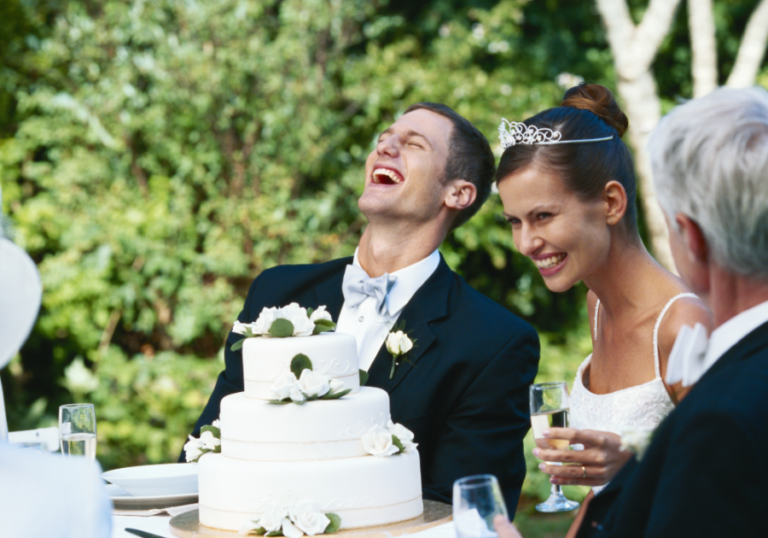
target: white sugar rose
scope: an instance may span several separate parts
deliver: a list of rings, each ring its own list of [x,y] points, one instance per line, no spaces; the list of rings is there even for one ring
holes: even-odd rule
[[[293,389],[297,387],[298,381],[295,375],[291,372],[286,372],[277,378],[270,389],[276,400],[283,400],[289,397]]]
[[[290,519],[285,518],[282,523],[282,534],[288,538],[301,538],[304,534],[299,528],[292,523]]]
[[[397,437],[403,446],[405,451],[409,451],[415,449],[418,445],[413,442],[414,438],[414,433],[400,424],[395,424],[390,420],[387,427],[389,432],[396,437]]]
[[[220,429],[221,428],[220,423],[220,419],[217,419],[213,421],[211,425],[216,428]]]
[[[306,402],[306,397],[303,393],[298,386],[295,386],[290,389],[289,396],[292,401],[299,404]]]
[[[342,381],[337,379],[331,379],[329,383],[330,388],[330,392],[333,393],[340,392],[346,390],[347,388],[346,384]]]
[[[387,337],[386,342],[387,349],[392,355],[399,356],[407,353],[413,348],[413,343],[407,335],[402,331],[391,332]]]
[[[392,435],[389,431],[379,426],[375,426],[362,437],[363,446],[367,453],[377,457],[387,457],[399,452],[399,448],[393,444]]]
[[[256,321],[251,324],[251,329],[254,334],[260,335],[269,336],[269,330],[277,316],[278,309],[274,307],[269,308],[264,307]]]
[[[281,530],[283,522],[287,516],[287,510],[278,503],[268,503],[264,508],[262,515],[257,522],[259,527],[264,528],[267,533]]]
[[[185,452],[187,462],[193,462],[197,460],[202,454],[203,444],[200,439],[195,438],[190,435],[188,441],[183,448]]]
[[[232,332],[239,334],[245,334],[246,328],[250,327],[250,325],[241,323],[238,319],[234,323],[233,327]]]
[[[316,509],[312,501],[307,500],[296,503],[290,507],[289,514],[291,521],[302,531],[308,536],[312,536],[323,533],[330,523],[330,519],[324,514]]]
[[[201,434],[200,439],[204,449],[211,450],[215,450],[215,448],[221,444],[221,441],[213,435],[213,433],[209,431],[206,431]]]
[[[309,369],[304,369],[301,373],[298,383],[299,389],[308,397],[321,397],[328,393],[330,389],[330,378],[326,375],[315,372]]]
[[[314,310],[310,317],[310,321],[314,323],[319,320],[323,320],[332,321],[332,317],[330,313],[326,311],[326,306],[323,305]]]
[[[307,315],[306,309],[299,306],[298,303],[292,303],[278,310],[277,317],[286,319],[291,322],[294,328],[293,336],[312,336],[314,329],[314,324]]]

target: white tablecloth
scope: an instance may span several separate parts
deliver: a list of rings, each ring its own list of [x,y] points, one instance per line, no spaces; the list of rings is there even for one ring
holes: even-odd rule
[[[125,527],[138,529],[153,533],[168,538],[176,538],[171,534],[169,524],[170,516],[164,515],[157,516],[144,517],[126,516],[113,516],[112,521],[113,527],[112,538],[137,538],[136,535],[124,531]],[[452,522],[413,534],[408,537],[427,538],[456,538],[456,534]]]

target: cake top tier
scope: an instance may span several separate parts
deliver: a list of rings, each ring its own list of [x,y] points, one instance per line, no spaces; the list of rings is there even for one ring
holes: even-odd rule
[[[311,362],[313,371],[344,383],[353,393],[359,391],[359,372],[356,341],[352,335],[340,333],[324,333],[313,336],[299,336],[288,338],[246,338],[243,347],[244,392],[246,397],[267,400],[276,398],[271,389],[277,380],[291,371],[291,363],[297,355],[305,355]]]

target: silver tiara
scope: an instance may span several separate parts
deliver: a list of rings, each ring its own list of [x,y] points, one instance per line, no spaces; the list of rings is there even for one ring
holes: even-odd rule
[[[611,140],[613,136],[592,139],[562,140],[562,134],[558,131],[546,128],[540,128],[520,122],[510,122],[503,118],[499,127],[499,138],[501,143],[502,149],[517,145],[545,145],[566,144],[585,143]]]

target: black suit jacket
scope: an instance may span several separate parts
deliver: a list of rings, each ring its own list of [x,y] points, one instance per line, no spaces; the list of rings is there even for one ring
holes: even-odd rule
[[[460,277],[451,271],[442,257],[439,266],[408,303],[398,318],[417,345],[407,356],[412,364],[401,362],[393,379],[389,379],[391,357],[383,345],[370,369],[367,386],[383,388],[390,394],[392,420],[412,430],[419,447],[424,497],[451,503],[453,481],[464,476],[490,472],[498,477],[511,515],[516,507],[525,472],[523,439],[529,427],[528,388],[536,375],[539,357],[538,335],[531,326],[473,289]],[[337,321],[344,300],[341,289],[344,272],[352,257],[315,265],[280,266],[264,271],[252,284],[239,320],[246,323],[254,321],[264,307],[281,306],[296,302],[305,307],[325,306]],[[231,332],[226,343],[226,369],[220,374],[212,395],[195,428],[195,433],[218,417],[222,397],[244,390],[241,352],[231,352],[231,345],[242,337]]]
[[[577,537],[697,537],[764,536],[768,534],[764,509],[768,484],[768,465],[766,458],[768,443],[768,343],[768,322],[751,333],[723,355],[701,379],[689,394],[658,428],[651,444],[641,462],[631,460],[590,505]]]

